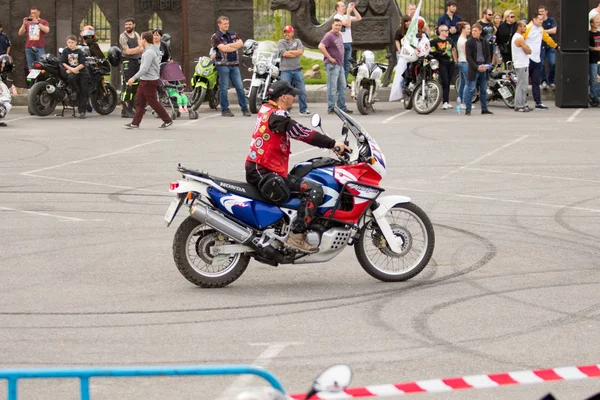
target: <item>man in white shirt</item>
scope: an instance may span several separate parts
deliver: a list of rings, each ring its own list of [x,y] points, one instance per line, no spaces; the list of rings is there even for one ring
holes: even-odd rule
[[[347,83],[350,69],[350,59],[352,51],[352,39],[351,28],[352,22],[360,21],[362,17],[356,8],[354,2],[349,3],[347,7],[344,2],[341,1],[336,3],[336,14],[334,15],[334,19],[338,19],[342,21],[342,29],[341,33],[344,45],[344,71]]]
[[[530,61],[528,55],[532,53],[531,49],[527,44],[523,37],[523,35],[527,28],[525,22],[521,21],[517,23],[517,28],[511,42],[512,58],[514,68],[517,75],[517,83],[515,97],[514,109],[518,112],[529,112],[530,110],[526,103],[528,83],[528,69]]]
[[[530,63],[529,68],[529,75],[531,80],[533,97],[536,103],[535,109],[548,110],[548,107],[543,104],[541,100],[540,83],[541,85],[541,71],[542,67],[541,58],[542,40],[552,48],[557,49],[558,45],[554,41],[545,31],[542,25],[543,23],[543,16],[537,13],[533,15],[531,23],[527,25],[527,29],[523,35],[527,44],[531,49],[531,54],[529,54]]]

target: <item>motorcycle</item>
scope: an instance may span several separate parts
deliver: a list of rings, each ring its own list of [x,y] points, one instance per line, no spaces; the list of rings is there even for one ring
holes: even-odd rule
[[[251,68],[253,73],[248,93],[249,110],[256,115],[264,102],[268,101],[268,90],[272,83],[278,80],[280,75],[280,56],[277,43],[273,41],[263,41],[255,45],[255,41],[249,39],[244,45],[244,55],[252,58],[253,67]]]
[[[376,63],[374,54],[370,51],[364,51],[361,56],[361,62],[353,65],[350,72],[355,78],[351,85],[351,97],[357,101],[357,107],[360,113],[367,116],[371,112],[375,112],[373,107],[378,92],[381,87],[381,78],[388,66],[380,63]]]
[[[193,111],[196,112],[203,102],[208,101],[209,107],[212,109],[216,110],[220,101],[220,95],[218,81],[218,73],[213,60],[209,57],[203,56],[198,59],[191,81],[192,91],[190,105]]]
[[[4,122],[10,111],[12,107],[11,103],[12,97],[11,92],[7,85],[6,85],[2,79],[0,79],[0,124]]]
[[[492,71],[488,72],[487,91],[487,97],[488,101],[502,100],[508,108],[514,108],[515,92],[516,91],[517,77],[512,67],[512,62],[508,61],[506,70],[496,72]],[[476,103],[480,97],[480,88],[477,86],[471,99],[472,103]],[[460,88],[460,74],[455,80],[455,87],[457,91]]]
[[[405,88],[403,97],[405,108],[409,110],[414,107],[415,111],[420,114],[429,114],[436,110],[442,101],[442,96],[443,92],[441,84],[434,78],[435,71],[439,70],[439,61],[435,59],[432,55],[428,55],[421,57],[407,67],[413,71],[405,71],[415,77]]]
[[[238,279],[246,269],[251,258],[266,265],[324,263],[336,257],[348,246],[353,246],[359,264],[371,276],[384,282],[399,282],[408,280],[419,274],[429,262],[433,252],[435,239],[433,225],[424,211],[404,196],[379,196],[384,190],[379,184],[386,174],[385,157],[376,142],[362,126],[336,106],[333,111],[343,121],[342,135],[352,152],[343,154],[336,159],[324,157],[312,159],[297,165],[290,172],[290,179],[311,179],[321,184],[325,194],[323,203],[317,208],[317,216],[307,229],[306,238],[311,245],[319,248],[318,253],[304,253],[286,244],[301,203],[299,197],[292,197],[279,207],[265,198],[255,186],[179,166],[184,179],[170,183],[170,190],[176,197],[171,203],[164,217],[169,227],[180,209],[187,208],[190,215],[179,225],[173,241],[173,252],[175,264],[182,275],[193,284],[208,288],[224,287]],[[312,120],[313,127],[322,129],[320,115],[314,114]],[[352,144],[348,139],[351,133]]]
[[[72,96],[72,91],[67,81],[67,75],[59,57],[49,54],[42,56],[40,61],[34,62],[27,78],[35,81],[28,94],[28,110],[36,116],[47,116],[53,113],[58,103],[62,102],[63,108],[61,116],[65,114],[66,108],[72,108],[74,116],[78,103],[77,96]],[[110,75],[110,65],[107,59],[99,58],[86,55],[86,67],[90,76],[90,103],[99,115],[107,115],[113,112],[117,105],[117,91],[111,83],[105,81],[104,76]]]

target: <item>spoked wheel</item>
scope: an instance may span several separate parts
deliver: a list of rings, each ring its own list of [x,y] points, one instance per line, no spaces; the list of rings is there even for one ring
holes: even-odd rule
[[[384,236],[374,220],[365,225],[361,230],[360,237],[355,245],[355,252],[359,262],[365,271],[374,278],[386,282],[399,282],[408,280],[419,274],[423,270],[430,260],[433,252],[435,241],[433,226],[426,213],[413,203],[403,203],[394,205],[388,212],[386,218],[395,236],[402,239],[402,253],[396,253],[390,248]]]
[[[512,108],[514,108],[515,96],[515,88],[513,84],[509,83],[504,86],[510,93],[511,95],[507,97],[501,96],[503,101],[507,107]]]
[[[181,274],[189,281],[198,286],[206,288],[218,288],[226,286],[238,279],[248,266],[250,258],[245,254],[239,253],[214,255],[216,246],[235,244],[235,242],[227,236],[204,225],[192,217],[188,217],[179,227],[176,233],[173,244],[173,252],[176,265]]]
[[[405,89],[404,88],[403,97],[403,103],[406,110],[411,110],[413,106],[412,101],[412,93]]]
[[[420,114],[429,114],[436,110],[442,100],[442,88],[440,83],[434,80],[427,80],[426,82],[422,82],[416,86],[413,95],[413,106],[416,112]],[[423,94],[423,86],[425,83],[425,89]]]

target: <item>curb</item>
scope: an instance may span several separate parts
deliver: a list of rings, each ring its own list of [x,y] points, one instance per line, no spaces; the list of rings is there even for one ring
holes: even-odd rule
[[[349,388],[336,394],[325,393],[311,397],[315,399],[347,399],[367,397],[376,397],[395,396],[416,393],[437,393],[468,389],[483,389],[502,386],[513,385],[543,383],[548,382],[578,380],[593,378],[600,378],[600,364],[594,365],[523,371],[495,374],[466,376],[455,378],[416,381],[399,384],[366,386],[367,387]],[[300,400],[305,398],[306,394],[292,394],[291,398]]]
[[[327,103],[327,98],[326,85],[307,85],[307,103]],[[27,94],[20,94],[12,97],[12,106],[27,106]],[[556,93],[549,90],[541,90],[542,101],[554,104],[555,94]],[[389,102],[390,87],[389,87],[379,89],[378,97],[381,102]],[[235,90],[231,89],[229,90],[228,97],[230,104],[237,104],[237,96]],[[450,101],[455,102],[457,97],[456,90],[451,86],[450,93]],[[350,95],[350,91],[346,90],[346,102],[350,104],[354,102]],[[529,97],[531,97],[531,87],[528,88]]]

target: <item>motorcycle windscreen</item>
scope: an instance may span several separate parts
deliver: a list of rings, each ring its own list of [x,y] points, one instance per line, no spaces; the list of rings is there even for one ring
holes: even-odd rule
[[[271,205],[255,200],[229,193],[222,193],[210,187],[207,191],[220,210],[257,229],[264,229],[283,218],[283,213],[277,206]]]

